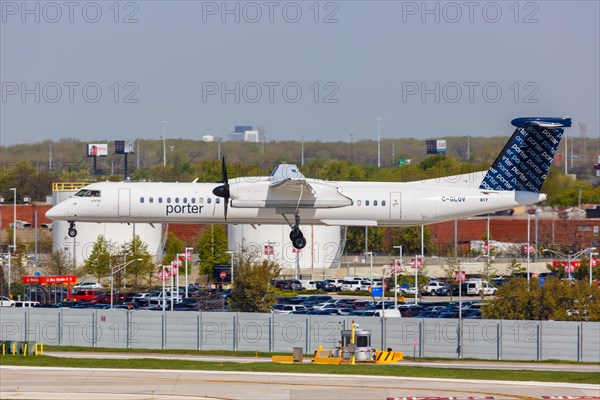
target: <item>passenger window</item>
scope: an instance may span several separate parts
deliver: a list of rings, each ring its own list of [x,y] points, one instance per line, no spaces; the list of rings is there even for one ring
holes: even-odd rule
[[[153,203],[153,197],[150,197],[149,199],[149,203]]]
[[[141,197],[140,199],[140,203],[144,203],[144,197]]]
[[[202,198],[199,199],[199,204],[203,204],[204,203],[204,199]]]
[[[384,200],[382,200],[381,205],[384,206],[386,205],[386,201]]]
[[[170,204],[171,203],[171,199],[172,198],[168,197],[166,198],[166,202]]]
[[[196,200],[195,198],[192,198],[190,199],[192,204],[195,204]]]
[[[211,204],[211,198],[207,198],[207,203],[210,204]]]
[[[377,200],[374,200],[373,203],[374,206],[377,206],[378,203]]]
[[[220,198],[216,198],[215,200],[216,204],[220,204]]]
[[[179,203],[179,199],[177,196],[175,199],[175,203],[178,204]]]
[[[361,206],[362,202],[361,200],[357,200],[357,206]]]
[[[159,197],[158,199],[158,203],[162,203],[163,201],[162,197]]]
[[[185,196],[182,201],[183,201],[184,205],[185,204],[187,203],[187,199]]]
[[[369,206],[369,200],[366,200],[365,202],[365,206]]]

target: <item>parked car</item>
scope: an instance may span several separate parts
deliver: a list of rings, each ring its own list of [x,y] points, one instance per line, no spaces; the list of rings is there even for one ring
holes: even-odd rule
[[[79,302],[89,302],[96,297],[99,293],[93,290],[78,290],[73,296],[73,300]]]
[[[342,290],[345,291],[368,291],[372,284],[370,281],[366,281],[362,280],[363,281],[355,280],[344,280],[342,286]]]
[[[307,308],[306,307],[302,305],[287,304],[283,304],[281,305],[276,305],[272,307],[273,311],[273,313],[288,314],[297,311],[302,311],[306,312]],[[277,307],[280,306],[282,307]]]
[[[446,286],[443,282],[437,281],[430,281],[428,284],[423,287],[422,292],[423,294],[431,296],[435,296],[438,294],[438,290],[445,287]]]
[[[415,317],[421,313],[425,308],[421,306],[417,306],[414,305],[410,306],[399,306],[398,308],[403,318],[404,317]]]
[[[343,281],[342,279],[338,279],[330,278],[331,279],[326,279],[326,281],[335,286],[335,290],[339,292],[342,288]]]
[[[473,295],[473,296],[477,295],[481,296],[482,295],[495,295],[498,289],[487,282],[478,280],[476,281],[472,281],[466,282],[466,295]]]
[[[273,283],[275,287],[281,290],[295,290],[293,291],[302,290],[303,288],[302,283],[298,280],[277,280]]]
[[[75,290],[88,289],[103,289],[103,285],[97,282],[82,282],[73,286],[74,291]]]
[[[7,307],[14,307],[15,305],[15,301],[7,297],[3,296],[1,297],[0,298],[0,306]]]
[[[328,280],[325,280],[321,281],[316,281],[316,288],[322,290],[329,292],[333,292],[338,290],[337,286],[329,281]]]
[[[313,280],[300,280],[301,285],[304,290],[316,290],[317,288],[317,281]]]

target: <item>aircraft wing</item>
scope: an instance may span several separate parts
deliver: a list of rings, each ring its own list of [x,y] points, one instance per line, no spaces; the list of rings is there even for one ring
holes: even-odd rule
[[[335,208],[349,206],[353,204],[353,200],[341,194],[337,186],[320,182],[309,182],[304,179],[288,179],[275,182],[262,182],[235,184],[231,185],[231,205],[235,208],[249,208],[253,207],[274,208],[290,210],[312,208]]]
[[[295,165],[287,164],[279,164],[269,177],[251,182],[241,181],[231,185],[231,207],[244,208],[260,207],[265,208],[276,208],[283,212],[293,211],[297,209],[320,208],[335,208],[353,205],[353,200],[342,194],[337,186],[321,181],[307,180]]]

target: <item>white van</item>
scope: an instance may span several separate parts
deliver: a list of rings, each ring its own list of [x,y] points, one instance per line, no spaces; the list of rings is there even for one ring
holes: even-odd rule
[[[300,280],[301,285],[304,290],[315,290],[317,289],[315,280]]]
[[[487,295],[495,295],[498,289],[487,282],[479,280],[473,281],[466,281],[466,295],[476,296]]]

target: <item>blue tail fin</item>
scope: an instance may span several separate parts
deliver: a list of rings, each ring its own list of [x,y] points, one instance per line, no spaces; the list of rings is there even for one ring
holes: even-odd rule
[[[558,147],[565,127],[571,127],[571,119],[567,117],[562,118],[540,117],[525,117],[514,119],[511,123],[517,128],[497,158],[488,171],[479,188],[483,190],[506,191],[525,191],[539,193]]]

